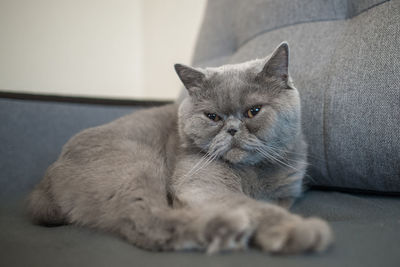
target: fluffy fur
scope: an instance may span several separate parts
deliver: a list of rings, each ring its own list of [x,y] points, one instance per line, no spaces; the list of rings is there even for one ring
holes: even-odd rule
[[[49,167],[43,180],[36,186],[29,199],[29,210],[34,222],[49,225],[68,223],[77,224],[116,233],[137,246],[152,250],[198,249],[210,252],[243,249],[252,244],[266,251],[285,253],[323,250],[330,244],[332,236],[329,226],[320,219],[313,218],[305,219],[291,213],[281,206],[287,206],[302,193],[302,181],[306,167],[306,146],[301,131],[299,95],[288,75],[288,46],[284,42],[269,57],[234,65],[226,65],[218,68],[196,69],[178,64],[174,67],[190,95],[181,103],[136,112],[105,125],[88,129],[76,135],[65,145],[58,160]]]

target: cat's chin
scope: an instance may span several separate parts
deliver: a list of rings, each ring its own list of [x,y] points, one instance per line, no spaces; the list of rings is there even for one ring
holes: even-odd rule
[[[232,148],[223,155],[222,158],[227,161],[233,164],[235,164],[244,163],[246,160],[248,156],[248,153],[245,151],[239,148]]]

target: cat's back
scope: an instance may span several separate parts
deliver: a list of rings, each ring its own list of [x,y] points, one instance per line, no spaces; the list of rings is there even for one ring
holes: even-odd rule
[[[174,155],[171,151],[176,149],[177,141],[177,106],[172,104],[154,108],[140,110],[104,125],[91,128],[84,130],[73,137],[64,145],[60,157],[48,168],[44,177],[31,194],[28,201],[29,205],[28,209],[34,221],[38,223],[53,224],[59,224],[67,222],[77,222],[89,225],[95,223],[96,217],[108,218],[101,223],[112,223],[112,218],[106,217],[108,213],[112,214],[113,210],[109,203],[113,203],[110,197],[119,194],[130,194],[142,188],[142,184],[153,177],[168,177],[174,165],[174,158],[166,157],[166,155]],[[115,198],[116,204],[119,198]]]
[[[164,106],[145,109],[140,110],[122,117],[106,124],[86,129],[72,137],[64,146],[59,160],[64,158],[68,158],[82,162],[93,157],[93,154],[101,154],[106,155],[113,151],[126,150],[131,144],[151,146],[157,148],[163,148],[170,142],[175,142],[176,137],[177,133],[177,104],[164,105]]]

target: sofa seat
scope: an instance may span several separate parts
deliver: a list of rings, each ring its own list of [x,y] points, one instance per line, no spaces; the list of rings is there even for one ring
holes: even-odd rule
[[[292,208],[295,213],[307,216],[319,216],[329,221],[335,234],[335,243],[329,250],[321,254],[311,254],[284,256],[267,254],[254,249],[243,252],[230,252],[209,256],[199,252],[151,252],[140,249],[133,246],[115,236],[71,225],[56,227],[45,227],[31,224],[24,212],[22,199],[2,201],[0,205],[0,266],[36,266],[40,267],[51,266],[115,266],[189,266],[193,267],[214,266],[287,266],[305,267],[320,266],[361,266],[365,267],[372,266],[398,267],[400,262],[400,230],[400,199],[391,197],[358,195],[336,192],[310,191]]]

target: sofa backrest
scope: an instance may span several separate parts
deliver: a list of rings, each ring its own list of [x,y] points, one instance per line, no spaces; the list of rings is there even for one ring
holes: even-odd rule
[[[216,66],[228,63],[235,63],[268,56],[279,43],[285,40],[290,44],[290,72],[302,98],[302,119],[305,135],[309,144],[310,182],[313,185],[377,191],[382,192],[400,192],[400,1],[358,0],[256,0],[249,1],[230,0],[213,0],[208,3],[193,60],[195,66]]]
[[[119,105],[116,100],[114,105],[104,105],[80,103],[77,97],[73,104],[69,101],[61,102],[60,99],[68,99],[68,97],[53,97],[59,101],[40,101],[36,99],[46,99],[46,96],[30,96],[24,97],[37,100],[23,100],[4,98],[0,92],[0,172],[0,201],[12,198],[17,199],[27,194],[42,178],[48,166],[54,162],[60,154],[62,146],[74,135],[83,129],[106,123],[141,107],[137,105],[133,107],[129,105]]]

